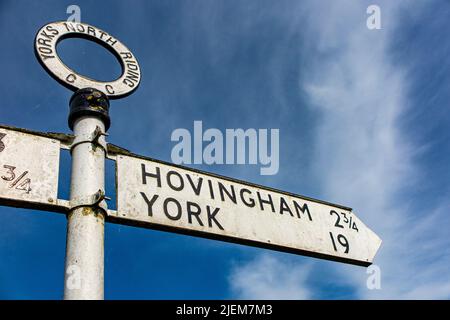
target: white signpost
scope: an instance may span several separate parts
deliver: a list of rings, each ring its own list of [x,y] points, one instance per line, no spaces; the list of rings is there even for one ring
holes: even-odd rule
[[[379,237],[363,224],[349,208],[280,191],[240,181],[141,157],[117,155],[117,220],[126,220],[132,224],[250,245],[366,266],[370,265],[381,243]]]
[[[59,168],[60,144],[58,140],[9,129],[0,127],[0,204],[21,207],[38,207],[42,209],[48,209],[57,204],[58,174]]]

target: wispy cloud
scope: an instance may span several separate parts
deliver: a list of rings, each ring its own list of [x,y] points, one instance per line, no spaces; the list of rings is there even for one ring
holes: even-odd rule
[[[275,299],[294,300],[307,299],[311,298],[311,293],[306,285],[306,281],[310,274],[310,265],[299,265],[291,262],[280,260],[268,254],[264,254],[257,257],[253,260],[245,264],[237,265],[234,267],[229,280],[233,291],[233,297],[241,299]]]
[[[307,2],[308,14],[304,21],[306,52],[311,57],[302,71],[308,74],[300,81],[300,86],[310,100],[309,107],[319,113],[320,120],[317,126],[313,166],[323,194],[328,200],[352,206],[363,221],[383,238],[383,245],[375,262],[381,269],[381,290],[368,290],[366,286],[366,274],[342,265],[336,266],[335,272],[343,276],[361,298],[450,298],[450,282],[448,265],[450,265],[450,241],[445,233],[450,223],[448,216],[449,203],[439,203],[425,212],[418,210],[420,199],[410,198],[412,186],[420,183],[421,173],[415,161],[418,150],[423,150],[423,146],[412,140],[400,123],[411,104],[409,92],[413,80],[405,75],[409,71],[391,61],[390,50],[396,39],[402,10],[419,11],[418,5],[409,1],[398,2],[386,1],[381,2],[383,30],[367,30],[366,25],[366,9],[369,4],[360,1],[318,2]],[[291,283],[287,291],[313,292],[304,281],[290,282],[280,278],[279,274],[269,280],[264,277],[265,256],[233,272],[239,275],[238,288],[248,296],[259,297],[252,289],[253,281],[242,281],[243,274],[259,280],[258,285],[270,291],[271,283]],[[246,272],[250,267],[254,272]]]
[[[379,233],[384,242],[376,262],[382,270],[382,290],[367,291],[363,275],[347,270],[347,276],[354,280],[354,285],[362,298],[448,298],[450,294],[450,280],[448,276],[449,257],[447,248],[450,242],[436,227],[441,224],[448,225],[449,220],[444,213],[448,208],[448,204],[437,204],[435,208],[428,209],[425,216],[416,210],[418,200],[407,197],[412,185],[419,183],[420,172],[415,162],[417,144],[402,130],[400,120],[410,107],[409,94],[412,79],[406,77],[406,70],[392,63],[389,50],[395,40],[401,10],[409,3],[382,2],[384,30],[370,31],[364,25],[364,5],[354,2],[347,2],[345,6],[333,5],[333,9],[320,20],[311,21],[316,32],[313,41],[319,40],[318,57],[310,71],[312,80],[305,83],[304,88],[310,97],[314,108],[322,111],[322,121],[318,130],[316,156],[317,178],[322,181],[324,192],[330,199],[352,205],[364,221]]]

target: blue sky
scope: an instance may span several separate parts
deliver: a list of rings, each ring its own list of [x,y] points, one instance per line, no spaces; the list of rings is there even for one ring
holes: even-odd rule
[[[131,97],[111,102],[112,124],[108,140],[136,153],[168,161],[174,144],[169,137],[176,128],[192,129],[194,120],[202,120],[204,128],[233,128],[280,129],[280,170],[276,176],[260,176],[258,166],[227,165],[192,167],[350,206],[366,224],[384,240],[375,262],[381,269],[381,290],[367,290],[365,268],[180,235],[116,225],[106,225],[105,262],[105,299],[187,299],[266,298],[304,299],[450,298],[450,215],[450,170],[450,115],[448,108],[450,81],[450,2],[445,0],[421,1],[305,1],[232,0],[199,1],[48,1],[0,0],[1,51],[0,69],[4,78],[0,87],[0,123],[42,131],[67,132],[68,101],[72,93],[48,76],[33,56],[33,42],[36,31],[47,22],[67,19],[66,9],[69,4],[80,5],[82,22],[92,24],[112,34],[126,44],[139,59],[143,76],[140,88]],[[66,218],[58,214],[2,207],[0,211],[0,299],[58,299],[62,297]],[[113,79],[121,70],[113,57],[103,49],[81,40],[66,40],[59,45],[59,52],[65,62],[80,73],[102,80]],[[60,196],[67,199],[71,158],[64,153],[61,161]],[[381,30],[368,30],[366,9],[372,3],[381,7]],[[114,197],[114,165],[109,163],[107,175],[107,192]]]

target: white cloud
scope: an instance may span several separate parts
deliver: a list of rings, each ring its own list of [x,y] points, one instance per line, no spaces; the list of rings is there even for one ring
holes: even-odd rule
[[[229,280],[234,298],[243,299],[268,299],[301,300],[311,298],[311,293],[306,284],[306,281],[310,273],[310,265],[300,265],[280,260],[268,254],[263,254],[248,263],[234,267]]]
[[[415,199],[405,197],[405,193],[410,186],[419,183],[420,172],[414,161],[416,145],[400,127],[400,119],[409,110],[408,91],[410,83],[404,70],[390,61],[389,47],[395,39],[394,29],[399,20],[398,15],[405,7],[398,2],[384,2],[381,6],[383,30],[372,31],[365,28],[364,17],[365,8],[363,2],[345,1],[345,5],[333,3],[330,10],[322,13],[322,18],[309,21],[314,35],[310,40],[318,58],[312,64],[310,80],[302,86],[311,99],[314,108],[321,111],[321,122],[317,131],[316,164],[317,178],[322,182],[324,193],[328,199],[352,206],[360,217],[383,239],[383,245],[375,262],[382,268],[382,290],[369,291],[365,285],[365,274],[356,274],[349,268],[335,268],[339,272],[343,272],[355,286],[361,298],[450,298],[449,262],[449,241],[438,225],[449,226],[448,211],[448,204],[439,204],[425,212],[417,212]],[[319,12],[322,8],[311,6],[312,10]]]
[[[420,210],[420,199],[411,197],[412,186],[421,186],[422,171],[414,161],[419,152],[426,152],[426,146],[420,145],[401,127],[401,118],[410,111],[409,90],[412,78],[406,76],[410,71],[392,63],[390,49],[401,29],[397,29],[401,12],[409,11],[409,16],[416,16],[420,5],[411,1],[396,2],[390,1],[380,1],[382,24],[382,30],[367,30],[366,23],[368,1],[349,1],[302,2],[299,12],[307,12],[307,15],[300,14],[291,24],[298,27],[301,18],[302,31],[307,39],[304,48],[309,61],[303,65],[301,88],[309,97],[312,110],[320,113],[316,136],[314,156],[312,160],[317,180],[321,185],[324,199],[353,207],[360,218],[383,239],[383,243],[375,262],[381,269],[381,290],[368,290],[366,286],[367,275],[362,268],[360,273],[353,267],[335,264],[334,271],[346,284],[355,288],[358,298],[426,299],[450,299],[450,240],[446,234],[450,224],[449,203],[437,203],[434,207]],[[273,272],[296,269],[283,262],[262,256],[247,264],[234,269],[230,281],[234,291],[239,297],[250,298],[291,297],[310,298],[315,290],[304,281],[310,267],[300,268],[297,275],[287,277],[286,272]]]

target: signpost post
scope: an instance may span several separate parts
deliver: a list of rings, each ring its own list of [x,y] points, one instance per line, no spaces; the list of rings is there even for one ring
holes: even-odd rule
[[[140,68],[132,53],[118,40],[104,31],[88,24],[64,22],[56,22],[45,25],[38,31],[35,41],[35,54],[42,66],[57,80],[65,86],[76,91],[70,101],[69,127],[74,131],[75,138],[70,147],[72,158],[72,169],[69,210],[67,214],[68,219],[66,253],[64,298],[69,300],[88,299],[104,299],[104,226],[107,209],[104,184],[105,176],[105,158],[107,154],[106,133],[110,126],[109,109],[109,98],[117,98],[128,95],[138,87],[140,80]],[[109,82],[96,81],[76,73],[64,64],[58,56],[56,46],[62,39],[71,37],[85,38],[99,44],[114,54],[122,66],[122,74],[117,80]]]
[[[104,226],[107,207],[104,201],[104,186],[106,143],[104,137],[109,125],[109,117],[108,113],[109,107],[108,98],[102,93],[94,89],[81,89],[74,94],[70,102],[69,126],[74,131],[75,139],[71,147],[72,161],[70,197],[71,207],[68,213],[67,242],[65,270],[65,285],[64,298],[72,300],[83,299],[103,299],[104,289]]]
[[[172,164],[133,154],[122,148],[106,143],[105,136],[110,125],[109,100],[129,95],[139,86],[141,75],[139,65],[133,54],[120,41],[104,31],[88,24],[64,22],[46,24],[38,31],[35,41],[35,54],[42,66],[61,84],[76,91],[70,100],[69,126],[75,135],[42,133],[0,125],[0,205],[5,205],[66,213],[68,219],[64,295],[65,299],[104,299],[104,223],[109,222],[180,233],[243,244],[364,266],[370,265],[381,244],[379,237],[362,223],[350,208],[246,182]],[[63,63],[57,55],[56,46],[59,41],[70,37],[86,38],[101,45],[114,54],[122,66],[122,75],[116,80],[109,82],[99,82],[78,74]],[[60,147],[70,150],[72,157],[70,200],[57,199]],[[108,210],[105,200],[105,158],[116,161],[117,211]]]

